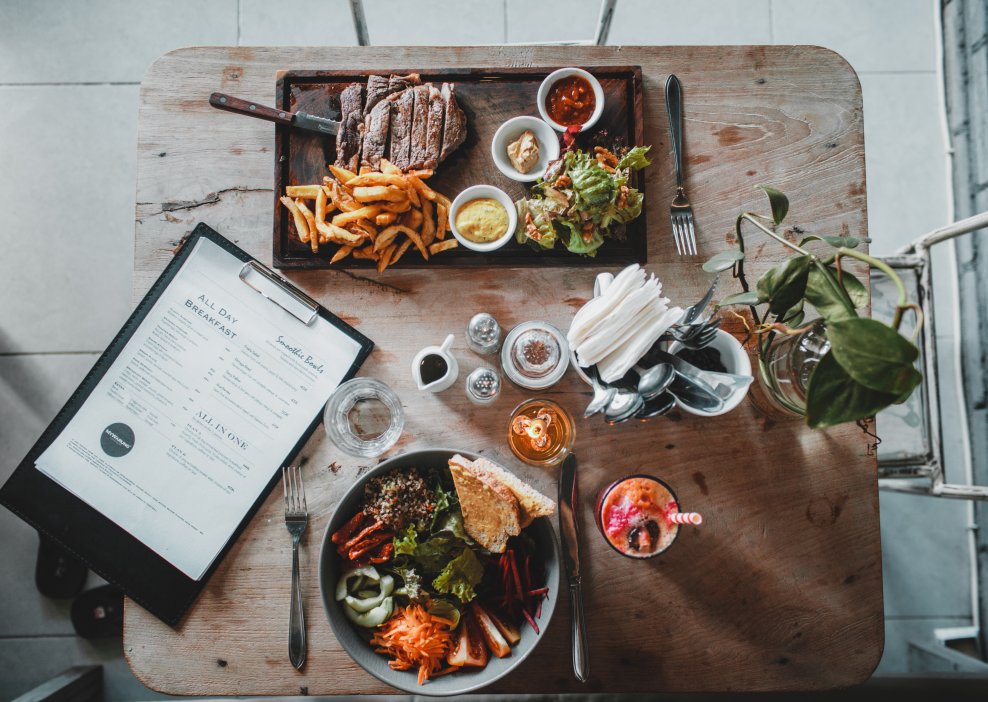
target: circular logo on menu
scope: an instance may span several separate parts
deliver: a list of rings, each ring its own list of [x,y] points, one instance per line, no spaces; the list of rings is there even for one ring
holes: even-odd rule
[[[103,432],[100,439],[100,443],[103,450],[106,454],[112,457],[121,457],[130,452],[133,447],[135,438],[133,430],[127,425],[123,423],[115,423],[108,426]]]

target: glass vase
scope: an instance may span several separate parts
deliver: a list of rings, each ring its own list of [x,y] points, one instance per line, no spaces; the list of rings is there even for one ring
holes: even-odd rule
[[[760,360],[760,384],[772,409],[790,416],[805,416],[807,406],[806,399],[809,380],[820,359],[830,350],[830,343],[826,335],[826,325],[822,319],[816,321],[809,329],[799,334],[774,339],[769,349]]]

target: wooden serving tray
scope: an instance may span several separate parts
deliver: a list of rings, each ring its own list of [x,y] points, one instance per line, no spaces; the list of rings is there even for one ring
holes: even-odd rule
[[[277,74],[277,107],[338,119],[340,111],[339,93],[352,82],[364,82],[368,74],[419,73],[423,82],[455,82],[457,101],[469,119],[466,142],[440,165],[428,184],[451,199],[471,184],[490,184],[500,188],[515,200],[527,195],[527,185],[505,178],[494,164],[489,147],[495,132],[504,121],[519,115],[538,116],[537,93],[541,81],[555,68],[531,68],[395,69],[339,71],[288,71]],[[276,125],[273,266],[285,269],[326,268],[374,268],[375,262],[351,257],[331,266],[328,261],[339,246],[333,244],[322,245],[317,255],[298,239],[290,222],[289,212],[277,201],[288,185],[319,183],[329,174],[327,164],[335,162],[335,138]],[[441,253],[427,263],[414,255],[406,255],[394,266],[399,268],[488,266],[608,266],[646,262],[647,248],[644,204],[642,214],[626,227],[626,240],[608,239],[593,258],[570,253],[560,243],[552,250],[537,251],[512,241],[497,251],[484,254],[460,248]],[[585,67],[600,81],[606,98],[603,114],[588,136],[604,129],[630,146],[644,143],[642,76],[640,66]],[[631,185],[644,192],[645,176],[632,173]]]

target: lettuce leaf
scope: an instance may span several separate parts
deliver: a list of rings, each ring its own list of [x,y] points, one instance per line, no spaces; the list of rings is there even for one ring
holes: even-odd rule
[[[651,149],[651,146],[635,146],[619,161],[618,168],[621,169],[629,168],[635,170],[639,170],[651,164],[651,162],[646,156],[647,152]]]
[[[402,535],[396,534],[393,541],[395,555],[406,555],[413,556],[418,545],[417,533],[413,525],[408,525],[406,532]]]
[[[433,586],[437,592],[451,594],[457,597],[460,601],[465,603],[473,600],[476,596],[475,587],[483,580],[484,566],[470,548],[464,548],[458,556],[449,561],[439,574],[433,581]]]
[[[574,229],[574,225],[566,222],[572,232],[566,245],[566,247],[570,252],[593,257],[604,242],[604,238],[601,232],[600,228],[595,227],[589,242],[585,242],[580,234],[578,229]]]

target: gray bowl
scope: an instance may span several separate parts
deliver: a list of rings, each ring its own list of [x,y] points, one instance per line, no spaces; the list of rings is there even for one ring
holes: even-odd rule
[[[418,670],[396,671],[391,669],[385,656],[376,654],[355,627],[347,620],[334,596],[336,583],[341,573],[341,561],[330,538],[356,511],[363,495],[364,485],[370,478],[396,468],[439,468],[448,466],[448,459],[458,453],[472,460],[478,458],[476,453],[446,449],[432,449],[405,453],[386,460],[359,478],[346,492],[331,517],[321,546],[319,576],[323,605],[336,638],[351,657],[368,672],[383,682],[401,690],[418,695],[447,696],[473,692],[507,675],[530,654],[545,633],[554,611],[560,590],[559,550],[552,526],[546,518],[538,519],[526,530],[536,542],[539,552],[545,556],[547,595],[543,601],[541,615],[537,620],[541,633],[537,635],[525,621],[520,625],[521,639],[508,657],[501,659],[492,656],[484,669],[463,668],[455,673],[430,680],[420,686],[417,682]]]

